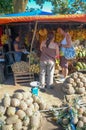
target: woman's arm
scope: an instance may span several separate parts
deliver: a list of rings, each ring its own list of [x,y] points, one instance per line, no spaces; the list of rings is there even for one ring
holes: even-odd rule
[[[59,47],[60,46],[56,45],[56,59],[59,59]]]
[[[45,41],[42,41],[41,45],[40,46],[40,51],[42,51],[42,47],[44,46]]]
[[[56,55],[59,56],[59,48],[57,44],[56,49]]]
[[[14,44],[14,50],[18,52],[22,52],[23,50],[24,49],[19,49],[18,46],[18,44]]]

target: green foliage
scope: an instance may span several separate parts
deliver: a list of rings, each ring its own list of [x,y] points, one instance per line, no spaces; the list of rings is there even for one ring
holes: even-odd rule
[[[5,14],[14,12],[13,11],[13,0],[0,0],[0,14]]]
[[[80,13],[80,10],[81,12],[86,14],[86,4],[85,0],[72,0],[72,3],[71,0],[48,0],[46,1],[51,2],[53,9],[52,7],[52,12],[55,14],[69,14]],[[14,11],[14,4],[15,0],[0,0],[0,14],[4,14],[13,13]],[[37,3],[40,7],[41,8],[42,8],[44,3],[45,3],[46,0],[36,0],[36,5]],[[29,11],[29,8],[25,9],[28,11]],[[33,7],[30,11],[34,10],[34,9]],[[32,0],[28,0],[29,2]],[[15,1],[18,2],[17,0]],[[46,6],[48,6],[47,4]]]
[[[53,7],[52,12],[55,14],[71,14],[78,13],[83,12],[81,13],[86,13],[86,2],[82,0],[72,0],[72,3],[71,0],[47,0],[49,3],[50,1]],[[39,6],[40,5],[41,8],[45,2],[45,0],[36,0],[36,2]]]

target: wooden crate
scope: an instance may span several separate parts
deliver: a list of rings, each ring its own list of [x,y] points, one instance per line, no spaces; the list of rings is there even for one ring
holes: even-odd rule
[[[17,84],[23,85],[27,85],[32,81],[34,81],[34,74],[33,73],[25,72],[23,73],[14,73],[14,77],[15,85],[19,85]]]

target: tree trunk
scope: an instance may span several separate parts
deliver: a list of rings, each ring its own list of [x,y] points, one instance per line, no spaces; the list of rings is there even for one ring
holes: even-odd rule
[[[25,12],[26,6],[28,2],[28,0],[13,0],[14,9],[14,13],[23,12]]]

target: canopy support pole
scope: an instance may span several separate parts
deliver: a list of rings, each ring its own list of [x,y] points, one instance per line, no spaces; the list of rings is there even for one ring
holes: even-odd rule
[[[10,52],[11,50],[11,46],[9,33],[9,28],[7,24],[6,23],[6,27],[8,38],[8,46]]]
[[[35,37],[37,29],[38,22],[36,21],[34,29],[33,35],[31,43],[30,54],[31,56],[32,50],[32,49]],[[29,57],[29,67],[30,65],[30,55]]]

